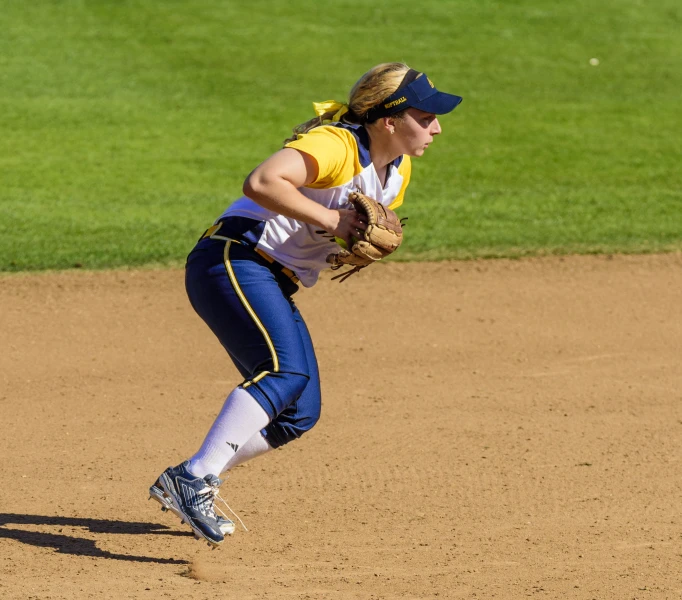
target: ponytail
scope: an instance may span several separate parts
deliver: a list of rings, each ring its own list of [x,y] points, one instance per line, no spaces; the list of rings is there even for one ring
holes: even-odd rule
[[[352,124],[361,124],[366,122],[366,117],[369,110],[396,91],[409,70],[408,66],[402,63],[395,62],[377,65],[361,77],[350,92],[348,104],[337,102],[333,100],[319,103],[313,103],[317,116],[293,128],[293,135],[284,142],[286,144],[297,139],[301,135],[316,127],[334,122],[340,122]],[[394,116],[399,119],[399,114]]]

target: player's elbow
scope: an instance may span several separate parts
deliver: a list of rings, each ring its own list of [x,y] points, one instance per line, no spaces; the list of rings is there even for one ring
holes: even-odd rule
[[[242,190],[244,195],[248,197],[252,198],[256,195],[257,189],[261,187],[259,183],[258,178],[254,175],[253,171],[244,181]]]
[[[253,199],[257,199],[271,194],[275,183],[274,178],[262,169],[257,168],[248,176],[244,182],[242,190],[245,196]]]
[[[246,179],[243,186],[243,191],[245,195],[257,201],[261,198],[274,198],[288,191],[292,188],[299,188],[316,179],[317,175],[317,164],[313,158],[297,150],[289,148],[284,148],[256,167]]]

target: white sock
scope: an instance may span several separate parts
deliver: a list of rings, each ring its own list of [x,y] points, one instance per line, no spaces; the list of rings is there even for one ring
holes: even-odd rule
[[[204,477],[209,474],[217,475],[244,444],[270,422],[269,416],[251,394],[239,386],[227,398],[198,452],[191,458],[189,469],[191,473],[198,477]]]
[[[228,471],[230,469],[244,463],[273,449],[267,441],[260,431],[259,431],[250,438],[244,445],[240,447],[236,454],[232,456],[225,466],[223,468],[222,472]]]

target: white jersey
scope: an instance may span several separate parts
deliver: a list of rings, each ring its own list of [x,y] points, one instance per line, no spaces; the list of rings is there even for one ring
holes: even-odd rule
[[[405,191],[410,179],[411,165],[409,156],[401,156],[388,166],[386,185],[382,186],[369,156],[369,137],[363,126],[336,123],[314,128],[286,146],[306,153],[316,160],[318,167],[318,178],[308,185],[299,189],[305,196],[330,209],[352,208],[348,200],[349,193],[358,190],[393,210],[402,204]],[[277,261],[294,272],[304,287],[310,287],[315,284],[321,271],[330,266],[326,261],[327,255],[339,251],[339,245],[325,232],[320,232],[317,227],[281,215],[266,209],[244,195],[233,203],[216,222],[229,217],[241,217],[264,222],[257,246]]]

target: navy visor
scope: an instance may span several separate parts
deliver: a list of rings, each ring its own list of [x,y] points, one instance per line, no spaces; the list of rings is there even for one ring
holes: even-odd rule
[[[427,75],[410,70],[397,91],[392,94],[380,103],[369,110],[365,118],[366,122],[371,123],[380,118],[392,115],[411,107],[430,113],[438,115],[449,113],[457,107],[462,101],[462,97],[438,91]],[[407,85],[404,84],[411,79]]]

